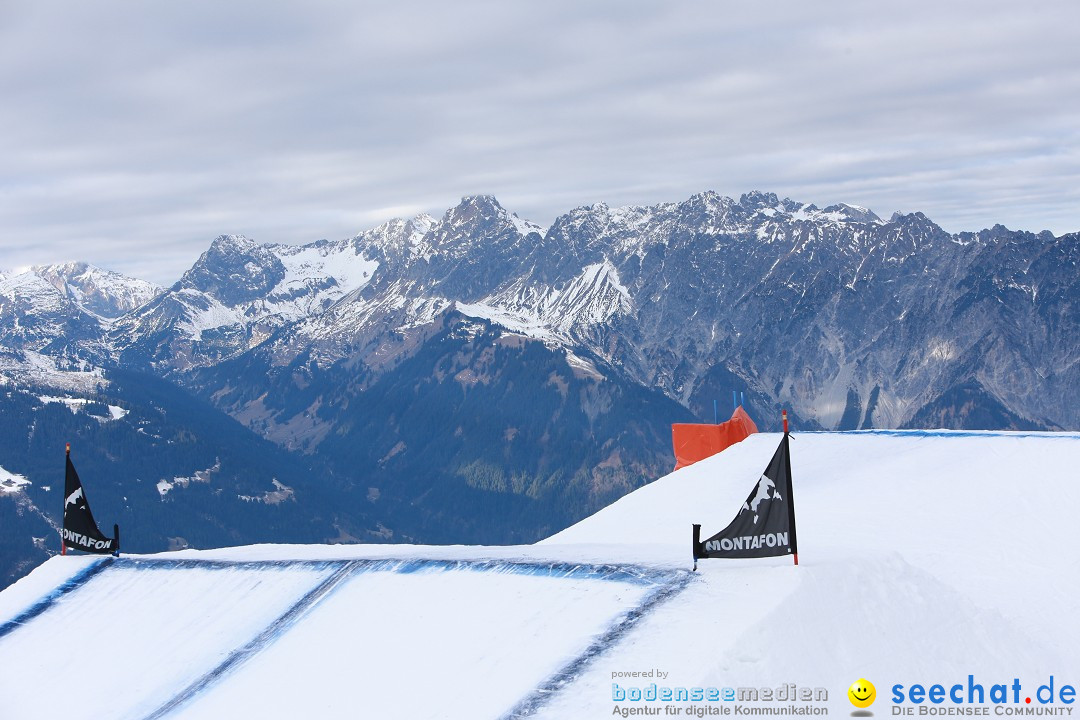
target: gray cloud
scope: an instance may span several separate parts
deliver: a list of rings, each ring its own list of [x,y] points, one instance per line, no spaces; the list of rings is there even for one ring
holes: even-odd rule
[[[239,232],[269,243],[346,237],[387,218],[423,210],[438,214],[466,193],[492,193],[518,214],[545,223],[572,207],[601,200],[613,205],[677,200],[707,188],[732,196],[757,188],[821,205],[842,201],[871,207],[880,213],[921,210],[950,231],[975,230],[999,222],[1015,228],[1080,231],[1080,55],[1073,38],[1080,7],[1068,0],[1015,3],[913,0],[900,6],[851,2],[548,2],[212,3],[134,5],[113,0],[64,6],[20,1],[0,5],[0,267],[81,259],[164,283],[174,281],[218,233]]]

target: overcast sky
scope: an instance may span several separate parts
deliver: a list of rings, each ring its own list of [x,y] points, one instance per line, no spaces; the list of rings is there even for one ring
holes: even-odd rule
[[[678,201],[705,189],[736,197],[754,188],[822,206],[841,201],[869,207],[880,215],[921,210],[951,233],[993,226],[1060,233],[1080,231],[1080,5],[1076,0],[908,0],[903,3],[774,1],[400,0],[393,2],[49,2],[0,1],[0,269],[79,259],[164,284],[174,282],[219,233],[242,233],[261,242],[299,243],[348,237],[390,218],[424,211],[439,216],[465,194],[494,193],[506,208],[544,225],[573,207],[603,200],[612,206]]]

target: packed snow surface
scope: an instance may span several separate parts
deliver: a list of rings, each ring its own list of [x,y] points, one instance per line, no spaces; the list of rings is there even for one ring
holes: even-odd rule
[[[32,484],[25,476],[11,472],[0,466],[0,492],[17,492]]]
[[[1053,678],[1057,688],[1080,684],[1080,562],[1077,558],[1080,434],[867,432],[793,434],[791,452],[800,565],[787,558],[732,561],[702,560],[697,574],[689,572],[691,523],[701,523],[704,538],[725,527],[751,492],[781,436],[757,434],[714,457],[659,479],[538,545],[513,547],[331,546],[263,546],[107,558],[55,557],[0,595],[0,717],[217,718],[221,717],[602,718],[628,708],[679,708],[682,718],[721,707],[775,708],[791,702],[616,701],[612,688],[808,688],[826,691],[828,700],[806,704],[844,717],[853,712],[845,691],[862,677],[877,685],[876,717],[892,715],[891,686],[933,685],[1021,683],[1025,697]]]
[[[43,403],[47,404],[56,403],[62,404],[68,408],[73,414],[77,414],[89,404],[91,400],[84,398],[75,398],[51,396],[39,396],[39,400]],[[108,420],[116,420],[121,419],[127,415],[129,411],[123,408],[113,405],[107,405],[109,416]],[[105,421],[106,418],[99,418]]]
[[[69,367],[62,367],[57,358],[24,349],[16,355],[0,354],[0,385],[33,386],[90,393],[110,384],[101,369],[81,360],[68,362]]]

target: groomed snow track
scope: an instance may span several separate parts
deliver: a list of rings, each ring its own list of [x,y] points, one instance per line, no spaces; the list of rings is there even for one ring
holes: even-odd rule
[[[260,545],[118,558],[54,557],[0,594],[0,719],[180,720],[338,718],[594,720],[638,704],[614,700],[614,687],[777,687],[791,683],[829,692],[819,709],[845,718],[852,710],[845,691],[856,678],[867,678],[880,689],[874,714],[886,716],[893,684],[1019,681],[1032,696],[1043,683],[1077,686],[1080,663],[1080,524],[1080,433],[874,432],[793,434],[791,448],[799,527],[800,565],[787,558],[701,562],[697,574],[688,573],[692,522],[713,533],[729,521],[777,447],[779,435],[756,434],[714,456],[646,485],[580,523],[532,546]],[[675,704],[672,714],[694,716],[688,702]],[[663,712],[668,703],[643,700],[639,706]]]
[[[353,707],[389,717],[426,717],[432,692],[447,697],[443,710],[468,708],[471,717],[518,718],[534,714],[658,606],[684,589],[694,576],[686,571],[635,566],[492,559],[205,560],[125,557],[88,560],[78,571],[0,625],[0,717],[100,717],[141,719],[219,717],[241,705],[260,717],[291,717],[319,697],[328,709]],[[512,681],[493,688],[483,664],[513,664]],[[410,712],[410,688],[426,699]],[[424,656],[442,658],[437,667],[424,667]],[[38,663],[42,645],[56,648]],[[128,625],[138,625],[138,633],[116,633]],[[59,692],[40,696],[40,688],[56,686]],[[36,691],[38,697],[19,697],[20,689]],[[363,701],[348,704],[349,694]]]

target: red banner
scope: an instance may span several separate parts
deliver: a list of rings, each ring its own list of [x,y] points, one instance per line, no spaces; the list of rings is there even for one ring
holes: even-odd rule
[[[674,453],[676,458],[676,470],[687,466],[718,453],[752,434],[758,432],[756,425],[740,405],[727,422],[720,424],[672,424]]]

